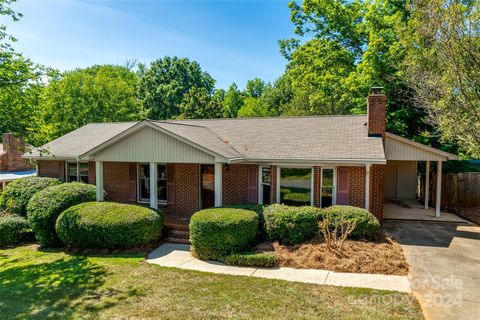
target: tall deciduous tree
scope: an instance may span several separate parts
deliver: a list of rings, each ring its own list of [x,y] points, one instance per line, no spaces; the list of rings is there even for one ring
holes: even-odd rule
[[[237,117],[238,112],[243,105],[243,99],[244,99],[242,94],[235,83],[233,83],[228,89],[225,94],[225,96],[223,102],[224,117],[230,118],[234,118]]]
[[[220,94],[216,96],[210,96],[206,89],[202,88],[192,87],[187,93],[184,97],[179,107],[181,114],[176,118],[185,119],[202,119],[221,118],[223,115],[222,104],[220,98]]]
[[[150,67],[146,69],[142,68],[142,77],[140,87],[140,97],[142,102],[148,113],[148,117],[154,119],[168,119],[176,117],[181,114],[179,107],[185,96],[192,88],[204,90],[191,91],[193,92],[205,91],[209,96],[213,93],[215,81],[208,73],[202,70],[199,64],[186,58],[170,57],[164,57],[151,63]]]
[[[407,58],[404,64],[405,70],[405,76],[409,84],[414,90],[414,101],[416,105],[427,110],[433,123],[439,128],[444,142],[451,142],[458,143],[467,154],[480,159],[480,1],[476,0],[416,0],[412,6],[412,18],[403,31],[404,38],[402,40],[407,48]]]
[[[298,113],[317,114],[343,114],[351,112],[351,109],[355,106],[350,89],[351,85],[351,74],[355,71],[354,54],[343,47],[334,40],[322,39],[314,39],[299,47],[292,55],[292,57],[287,67],[287,75],[292,79],[291,83],[295,98],[291,104],[290,113],[298,109]],[[294,103],[301,100],[301,104]]]
[[[341,106],[348,102],[352,113],[365,112],[365,98],[371,86],[383,86],[388,98],[388,113],[387,130],[409,137],[414,137],[429,127],[425,121],[426,113],[412,105],[409,92],[402,75],[401,65],[405,57],[404,48],[396,31],[398,26],[407,22],[409,17],[405,0],[376,0],[372,1],[362,0],[349,1],[341,0],[304,0],[300,5],[293,1],[289,4],[291,11],[291,18],[295,26],[295,33],[301,37],[315,40],[300,47],[296,41],[283,41],[281,51],[293,60],[297,51],[310,51],[313,56],[316,52],[320,61],[311,60],[320,68],[323,64],[327,70],[312,70],[311,74],[321,74],[325,81],[332,81],[326,74],[345,80],[345,74],[335,74],[335,66],[329,65],[330,56],[321,52],[328,42],[339,46],[339,53],[329,49],[334,61],[339,59],[339,55],[344,54],[340,61],[347,59],[353,59],[354,65],[353,73],[348,79],[348,87],[344,82],[342,91],[349,91],[345,97],[338,86],[334,93],[338,96],[343,96],[336,105]],[[308,88],[300,88],[307,96],[296,97],[301,101],[310,105],[316,100],[326,110],[332,110],[325,99],[318,97],[323,95]],[[351,71],[347,64],[339,63],[340,68],[346,68],[344,72]],[[329,95],[325,91],[324,98]],[[320,90],[327,89],[324,85]]]
[[[58,137],[88,123],[95,122],[104,122],[138,120],[144,118],[145,112],[137,96],[139,80],[136,74],[124,67],[111,65],[98,65],[92,67],[66,72],[57,79],[53,80],[45,89],[40,102],[40,112],[37,119],[39,129],[34,134],[35,144],[41,144]]]

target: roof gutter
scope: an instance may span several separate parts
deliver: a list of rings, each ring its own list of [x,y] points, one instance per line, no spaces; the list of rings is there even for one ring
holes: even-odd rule
[[[386,159],[332,159],[318,158],[314,159],[310,158],[231,158],[233,159],[228,159],[228,163],[254,163],[277,164],[310,164],[314,165],[325,164],[344,164],[348,165],[379,164],[386,164]]]

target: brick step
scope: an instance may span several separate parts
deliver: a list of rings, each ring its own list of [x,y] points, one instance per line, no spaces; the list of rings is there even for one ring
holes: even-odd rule
[[[189,231],[173,229],[174,230],[171,230],[167,231],[167,235],[171,237],[174,237],[188,239],[189,237]]]
[[[166,231],[172,230],[176,230],[189,231],[189,225],[187,224],[183,224],[169,223],[165,223],[164,227]]]
[[[173,237],[169,236],[168,235],[165,239],[166,242],[182,244],[190,244],[189,239]]]

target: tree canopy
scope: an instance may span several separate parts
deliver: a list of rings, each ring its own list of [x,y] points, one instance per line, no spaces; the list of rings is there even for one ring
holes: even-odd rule
[[[148,113],[148,117],[152,119],[168,119],[176,117],[181,114],[180,106],[184,98],[191,89],[195,88],[190,95],[189,100],[193,92],[201,92],[210,95],[213,93],[215,80],[206,72],[202,70],[199,64],[186,58],[170,57],[165,57],[154,61],[143,71],[140,86],[140,98],[143,105],[146,109]]]
[[[139,81],[138,77],[131,71],[124,67],[111,65],[98,65],[92,67],[65,72],[57,78],[52,80],[45,89],[40,100],[40,109],[37,118],[38,127],[33,134],[33,139],[36,144],[40,144],[60,136],[90,122],[105,122],[138,120],[144,118],[146,113],[137,96]]]

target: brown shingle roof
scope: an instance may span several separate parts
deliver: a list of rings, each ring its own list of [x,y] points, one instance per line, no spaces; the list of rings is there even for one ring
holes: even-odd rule
[[[230,160],[249,160],[322,161],[348,160],[371,161],[385,161],[385,156],[381,137],[367,137],[366,116],[318,116],[314,117],[264,118],[230,119],[192,120],[149,121],[150,122],[178,136],[224,157]],[[89,124],[51,142],[45,145],[56,157],[77,157],[133,126],[139,122],[129,122],[127,123],[105,123]]]

